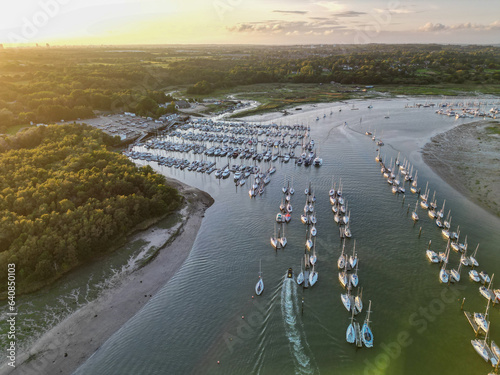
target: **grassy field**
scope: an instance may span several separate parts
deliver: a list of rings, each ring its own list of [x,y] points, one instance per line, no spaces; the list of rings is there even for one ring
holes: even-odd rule
[[[7,129],[6,134],[13,135],[17,133],[20,130],[24,128],[28,128],[33,126],[29,125],[23,124],[25,125],[16,125],[12,126]]]

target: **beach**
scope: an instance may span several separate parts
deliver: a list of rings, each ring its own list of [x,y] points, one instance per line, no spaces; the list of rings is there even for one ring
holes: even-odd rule
[[[115,287],[104,291],[98,298],[79,309],[42,335],[27,352],[17,353],[16,367],[12,368],[5,364],[0,368],[0,374],[31,375],[71,374],[88,358],[112,335],[140,310],[173,276],[188,256],[195,240],[206,210],[213,204],[213,199],[209,194],[169,178],[169,185],[177,188],[187,204],[183,211],[183,217],[177,230],[168,233],[160,228],[153,226],[144,231],[143,236],[147,236],[160,249],[153,258],[142,267],[122,277]]]
[[[431,138],[431,141],[424,146],[422,153],[424,161],[446,182],[466,197],[495,215],[500,216],[500,171],[499,167],[500,157],[500,135],[487,128],[498,126],[498,122],[490,121],[479,121],[473,123],[461,125]]]

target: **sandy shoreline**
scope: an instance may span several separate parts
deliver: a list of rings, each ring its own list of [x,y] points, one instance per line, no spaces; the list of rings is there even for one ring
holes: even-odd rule
[[[88,358],[113,334],[140,310],[146,303],[177,271],[188,256],[202,222],[206,209],[212,205],[213,200],[207,193],[174,180],[169,179],[169,183],[179,190],[188,203],[187,210],[179,235],[158,252],[155,258],[143,267],[123,277],[118,286],[107,290],[95,300],[76,311],[44,334],[34,344],[27,353],[17,353],[16,368],[4,364],[0,368],[0,374],[25,375],[36,375],[71,374]],[[150,232],[156,229],[154,227],[146,230]]]
[[[481,121],[462,125],[435,136],[423,147],[422,154],[424,162],[431,167],[431,169],[456,190],[469,199],[493,214],[500,217],[500,137],[486,129],[490,126],[498,126],[498,122],[490,121]]]

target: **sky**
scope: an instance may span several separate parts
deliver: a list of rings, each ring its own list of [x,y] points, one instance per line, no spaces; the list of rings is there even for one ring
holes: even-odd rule
[[[0,42],[7,46],[43,44],[57,45],[162,44],[295,44],[423,43],[468,44],[500,44],[500,0],[420,0],[360,0],[340,1],[318,0],[25,0],[20,1],[3,1],[0,7]]]

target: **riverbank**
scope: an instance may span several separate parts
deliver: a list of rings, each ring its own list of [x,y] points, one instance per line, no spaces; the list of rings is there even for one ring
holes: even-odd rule
[[[160,249],[140,268],[123,276],[116,286],[103,292],[98,298],[76,311],[47,332],[26,352],[17,354],[15,369],[4,364],[0,369],[0,374],[24,375],[61,374],[71,374],[88,358],[112,335],[141,309],[147,302],[177,271],[188,256],[195,240],[206,210],[214,201],[207,193],[174,180],[169,179],[169,184],[178,189],[187,202],[179,228],[167,238],[161,228],[151,227],[143,233],[149,242],[157,244]]]
[[[430,142],[425,145],[422,152],[424,161],[446,182],[466,197],[495,215],[500,216],[500,152],[500,126],[498,122],[492,121],[480,121],[469,124],[462,125],[432,137]]]

